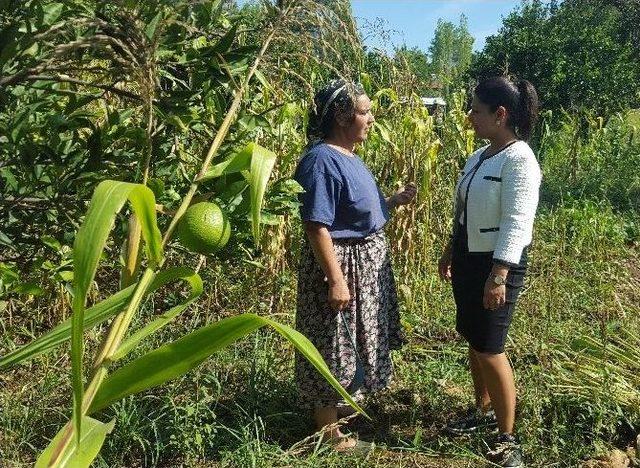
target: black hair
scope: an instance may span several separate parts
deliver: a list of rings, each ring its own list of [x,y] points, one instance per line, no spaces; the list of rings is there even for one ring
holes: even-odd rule
[[[480,82],[476,87],[474,91],[475,96],[483,103],[489,106],[491,112],[495,112],[499,106],[503,106],[509,113],[507,123],[517,136],[525,141],[529,139],[538,117],[539,102],[537,93],[533,84],[526,80],[513,81],[503,76],[486,79]]]
[[[314,101],[309,111],[309,121],[307,129],[307,138],[310,145],[331,136],[336,120],[341,118],[350,123],[355,118],[357,97],[366,94],[364,88],[358,83],[348,82],[342,79],[337,79],[331,81],[316,93],[314,97]]]

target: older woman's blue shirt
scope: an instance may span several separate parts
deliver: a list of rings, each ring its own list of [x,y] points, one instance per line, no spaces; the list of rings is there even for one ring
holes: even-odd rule
[[[363,238],[380,230],[390,218],[386,202],[371,173],[359,157],[346,155],[326,144],[321,143],[312,147],[301,159],[296,170],[294,178],[306,191],[298,196],[301,203],[300,212],[303,221],[313,221],[326,225],[332,238]]]

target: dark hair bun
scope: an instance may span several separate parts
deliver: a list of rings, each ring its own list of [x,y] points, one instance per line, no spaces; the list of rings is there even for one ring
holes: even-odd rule
[[[518,81],[517,86],[520,96],[520,107],[518,112],[516,125],[521,133],[528,139],[538,118],[539,102],[537,91],[531,82],[525,79]]]
[[[507,123],[514,131],[517,136],[525,140],[529,139],[537,119],[539,103],[537,93],[534,86],[528,80],[520,80],[515,83],[505,76],[488,78],[479,83],[474,92],[479,100],[490,107],[492,113],[500,106],[506,108],[510,116]]]

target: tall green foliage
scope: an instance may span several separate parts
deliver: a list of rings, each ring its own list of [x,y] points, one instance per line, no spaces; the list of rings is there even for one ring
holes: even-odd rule
[[[64,276],[56,275],[56,286],[69,287],[68,255],[54,265],[48,250],[53,244],[70,251],[76,229],[96,184],[106,179],[145,183],[153,192],[164,214],[175,210],[207,150],[235,92],[274,15],[275,7],[268,3],[236,10],[226,1],[198,2],[160,0],[153,2],[90,2],[83,0],[12,1],[0,2],[0,220],[0,259],[13,276],[20,274],[9,292],[34,291],[21,278],[31,276],[50,284],[52,269],[62,269]],[[339,53],[349,48],[358,54],[357,41],[346,31],[327,28],[342,17],[314,2],[304,2],[287,21],[286,29],[301,39],[291,43],[288,36],[274,37],[272,48],[249,85],[251,89],[230,128],[230,137],[222,142],[212,162],[220,165],[243,149],[247,141],[278,133],[271,124],[274,114],[285,102],[303,100],[307,90],[333,72],[348,73]],[[241,235],[229,248],[238,248],[238,255],[250,247],[248,199],[258,193],[259,180],[249,185],[240,170],[202,184],[201,198],[214,198],[228,213]],[[127,236],[127,226],[119,216],[113,235],[116,244],[122,244]],[[269,197],[282,194],[266,190],[265,210],[269,208]],[[313,78],[315,70],[324,73]]]
[[[432,62],[432,67],[438,78],[444,84],[446,94],[448,94],[450,89],[455,89],[462,84],[467,71],[471,65],[474,37],[469,33],[467,19],[464,15],[461,15],[458,25],[439,19],[435,31],[429,50]]]
[[[635,112],[617,113],[606,120],[593,112],[585,112],[573,114],[565,113],[555,119],[555,125],[550,125],[551,117],[548,113],[544,121],[539,150],[545,172],[543,201],[555,205],[564,200],[588,199],[595,202],[608,202],[618,212],[632,212],[640,210],[640,175],[636,168],[640,162],[640,127],[634,120]]]
[[[552,2],[548,3],[537,0],[525,4],[504,19],[503,25],[497,35],[489,37],[483,51],[476,57],[470,73],[476,77],[507,73],[528,79],[537,87],[545,108],[550,109],[588,108],[604,114],[640,105],[640,57],[634,38],[637,34],[637,23],[634,27],[629,20],[629,15],[639,15],[630,2],[609,2],[602,0]]]
[[[267,51],[274,42],[305,22],[322,16],[322,11],[300,0],[265,5],[267,22],[258,43],[247,45],[239,36],[240,21],[225,8],[226,2],[125,2],[121,5],[69,2],[26,2],[14,18],[3,17],[4,53],[0,89],[12,108],[3,114],[13,148],[2,148],[9,159],[1,174],[11,181],[19,171],[32,171],[19,157],[37,142],[43,145],[55,144],[48,153],[64,152],[75,145],[73,176],[88,179],[84,194],[100,179],[74,240],[71,284],[73,313],[70,326],[65,324],[2,360],[2,367],[16,364],[71,340],[73,419],[63,427],[39,459],[38,466],[75,467],[90,466],[114,423],[102,423],[87,416],[122,397],[162,384],[189,371],[217,351],[267,324],[293,343],[350,404],[361,410],[335,379],[319,354],[305,337],[286,326],[257,315],[244,314],[208,325],[133,361],[110,374],[113,365],[133,350],[138,344],[173,320],[202,293],[202,282],[195,271],[187,276],[193,291],[184,302],[144,326],[126,340],[127,333],[144,300],[155,288],[161,275],[167,281],[184,277],[164,268],[166,252],[177,224],[194,197],[209,198],[213,195],[237,217],[236,232],[248,231],[249,221],[255,244],[259,244],[263,204],[277,155],[252,141],[238,154],[234,154],[257,126],[249,91],[254,88],[268,94],[271,85],[257,67],[268,69]],[[86,302],[110,235],[127,199],[132,209],[125,259],[130,268],[122,292],[85,311]],[[169,139],[167,168],[180,171],[173,199],[177,207],[162,236],[156,217],[156,192],[162,197],[166,188],[163,179],[149,179],[156,174],[156,159],[165,139]],[[84,369],[84,344],[87,321],[94,325],[115,314],[87,373]],[[65,121],[81,108],[81,117],[63,146],[38,126],[37,117]],[[106,143],[128,151],[123,161],[115,161],[133,173],[119,172],[123,181],[111,180],[104,156]],[[108,138],[114,129],[109,117],[112,112],[132,119],[124,131],[134,128],[134,138],[119,145]],[[10,188],[14,202],[38,184],[14,184]],[[68,170],[68,161],[55,161],[46,168],[52,172]],[[144,258],[137,258],[140,234],[146,245]],[[20,253],[19,244],[5,235],[9,245]],[[2,13],[17,6],[10,2],[3,2]],[[143,274],[138,275],[137,261],[143,262]],[[76,214],[85,207],[76,200]],[[48,186],[61,187],[48,178]],[[182,197],[176,193],[181,187],[186,193]],[[192,144],[191,136],[204,145]],[[108,93],[91,93],[94,88]]]
[[[422,96],[428,96],[433,92],[431,89],[435,76],[434,69],[427,54],[416,47],[410,48],[403,46],[395,51],[395,60],[399,69],[407,69],[414,75],[416,80],[415,89]]]

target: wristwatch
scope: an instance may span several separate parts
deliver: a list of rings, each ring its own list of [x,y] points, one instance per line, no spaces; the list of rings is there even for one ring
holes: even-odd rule
[[[496,274],[492,274],[490,278],[495,285],[505,285],[506,283],[506,278],[507,277]]]

